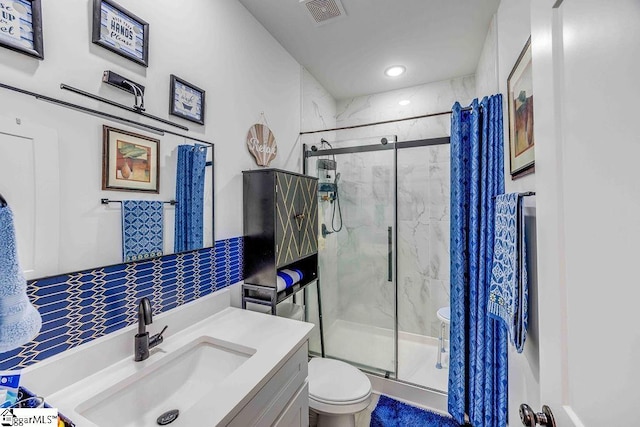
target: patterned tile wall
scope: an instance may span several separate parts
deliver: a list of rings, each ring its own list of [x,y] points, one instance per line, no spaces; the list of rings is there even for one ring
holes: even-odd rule
[[[28,285],[29,298],[42,316],[43,326],[38,336],[31,342],[17,349],[0,354],[0,370],[22,368],[137,322],[137,303],[141,297],[148,297],[152,303],[154,315],[166,311],[204,296],[242,280],[243,270],[243,238],[239,237],[215,242],[215,247],[174,255],[168,255],[151,260],[127,263],[31,281]]]

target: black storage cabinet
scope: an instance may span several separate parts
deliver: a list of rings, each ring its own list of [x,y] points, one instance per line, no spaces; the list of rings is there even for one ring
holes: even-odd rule
[[[244,283],[242,293],[242,306],[246,309],[246,303],[250,302],[271,306],[271,313],[275,314],[275,305],[304,288],[317,279],[318,245],[318,204],[317,200],[318,180],[312,177],[277,169],[261,169],[243,172],[243,218],[244,240]],[[276,284],[277,271],[284,268],[300,269],[303,273],[303,280],[292,287],[277,293]]]

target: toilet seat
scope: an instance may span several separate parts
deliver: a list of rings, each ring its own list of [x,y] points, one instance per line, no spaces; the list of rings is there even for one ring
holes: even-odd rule
[[[309,394],[310,400],[320,404],[345,407],[367,403],[371,393],[371,384],[366,375],[356,368],[344,362],[336,360],[320,358],[313,358],[309,363],[308,373],[309,381]]]

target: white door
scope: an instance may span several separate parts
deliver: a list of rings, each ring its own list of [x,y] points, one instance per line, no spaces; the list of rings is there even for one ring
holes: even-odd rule
[[[640,131],[640,0],[533,0],[532,5],[532,35],[535,112],[539,317],[541,403],[551,406],[558,426],[638,426],[637,408],[640,403],[640,274]]]
[[[52,275],[59,273],[58,261],[59,241],[59,187],[58,136],[56,130],[23,122],[19,119],[0,117],[0,192],[11,207],[14,217],[19,262],[26,279],[32,279]]]

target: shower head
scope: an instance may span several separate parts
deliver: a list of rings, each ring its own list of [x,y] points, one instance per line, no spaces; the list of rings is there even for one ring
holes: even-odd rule
[[[334,181],[335,184],[337,184],[341,176],[342,175],[338,172],[339,173],[336,173]]]

